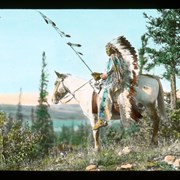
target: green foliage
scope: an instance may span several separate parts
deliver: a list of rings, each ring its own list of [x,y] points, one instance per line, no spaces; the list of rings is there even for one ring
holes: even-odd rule
[[[21,101],[22,89],[20,89],[19,100],[17,108],[16,118],[17,120],[22,122],[23,121],[23,117],[22,110]]]
[[[1,112],[0,113],[0,164],[3,164],[4,160],[3,151],[3,134],[4,134],[3,130],[4,124],[5,126],[6,118],[5,113]]]
[[[130,139],[135,136],[139,133],[139,126],[132,122],[133,123],[129,123],[129,125],[125,129],[117,123],[109,127],[103,128],[100,131],[100,136],[101,142],[103,146],[107,147],[120,144],[121,143],[125,142],[129,139]]]
[[[177,99],[177,109],[180,109],[180,99]]]
[[[37,143],[40,139],[41,138],[39,134],[33,133],[30,130],[28,124],[24,127],[23,127],[21,122],[10,119],[7,118],[5,113],[1,112],[0,113],[0,130],[1,128],[0,137],[0,165],[1,163],[0,169],[18,169],[24,165],[32,161],[36,158],[36,152],[37,148],[36,147]]]
[[[139,59],[138,60],[139,66],[139,70],[140,70],[139,74],[142,74],[143,72],[144,67],[147,62],[147,58],[145,57],[146,51],[146,47],[148,43],[148,39],[145,34],[141,36],[141,40],[142,44],[141,48],[138,50],[139,54]]]
[[[163,142],[164,140],[169,141],[174,141],[180,138],[180,109],[176,109],[178,110],[168,110],[167,115],[168,113],[169,119],[168,117],[169,121],[167,122],[160,121],[159,131],[158,136],[159,142]],[[137,123],[134,133],[131,134],[131,139],[134,139],[136,142],[147,143],[149,144],[150,137],[152,133],[152,121],[150,121],[149,116],[148,118],[145,114],[144,116],[139,123],[138,125]]]
[[[146,35],[148,39],[148,40],[152,40],[156,45],[155,48],[147,47],[146,48],[146,53],[148,54],[149,60],[145,69],[149,71],[153,68],[157,66],[163,65],[166,70],[165,72],[162,72],[161,76],[166,79],[170,81],[171,85],[171,90],[172,94],[171,99],[171,107],[172,109],[176,109],[176,99],[175,95],[176,89],[176,76],[180,76],[179,58],[180,56],[180,40],[179,42],[180,36],[180,20],[179,22],[180,16],[180,9],[157,9],[158,14],[159,12],[159,17],[155,17],[149,16],[145,13],[144,12],[144,16],[147,20],[147,31]]]
[[[70,127],[62,126],[62,130],[61,131],[57,136],[57,144],[61,143],[62,144],[67,144],[79,146],[83,147],[87,147],[88,146],[88,142],[89,134],[91,134],[91,127],[87,124],[82,124],[78,126],[77,130],[76,131],[73,125]]]
[[[80,150],[81,146],[83,148],[87,148],[94,145],[93,143],[94,143],[92,135],[91,126],[87,124],[82,124],[78,126],[77,130],[75,130],[73,125],[70,127],[63,126],[61,132],[57,134],[57,137],[56,144],[70,145],[79,147]],[[120,125],[119,127],[119,124],[112,125],[112,126],[100,129],[100,139],[102,146],[107,147],[119,144],[120,143],[125,142],[128,138],[129,140],[132,136],[136,136],[139,132],[139,126],[134,123],[131,123],[128,128],[124,131]]]
[[[107,146],[109,146],[111,144],[117,144],[122,140],[123,136],[123,131],[120,126],[109,126],[111,127],[101,128],[100,130],[100,134],[101,144],[106,147]]]
[[[41,73],[40,86],[39,91],[40,89],[39,96],[39,106],[38,104],[35,114],[36,112],[36,116],[32,125],[32,130],[41,134],[41,140],[39,143],[39,154],[42,156],[44,156],[48,154],[49,152],[49,150],[54,144],[55,137],[53,127],[53,123],[51,119],[50,115],[48,111],[49,106],[47,100],[47,94],[48,96],[47,88],[47,84],[48,80],[47,79],[48,75],[46,72],[46,68],[47,64],[45,60],[46,59],[45,52],[43,52],[42,57],[42,68]]]
[[[164,162],[154,162],[154,164],[150,166],[151,165],[147,166],[147,169],[153,169],[151,170],[156,169],[156,171],[159,170],[160,172],[163,168],[163,171],[171,171],[175,169],[171,166],[173,165],[170,165]]]
[[[163,162],[164,157],[170,153],[173,146],[174,150],[175,144],[172,146],[153,148],[154,147],[149,146],[149,138],[151,127],[151,123],[148,118],[145,117],[139,124],[131,124],[125,133],[121,134],[121,128],[118,123],[114,126],[102,128],[101,135],[104,139],[107,135],[106,140],[102,139],[103,143],[103,146],[100,152],[96,153],[93,152],[92,148],[89,148],[87,143],[94,143],[87,140],[92,132],[89,124],[79,125],[79,129],[75,130],[73,125],[69,128],[64,126],[64,130],[60,133],[60,137],[59,141],[57,140],[56,144],[61,143],[74,143],[73,149],[67,149],[71,147],[71,146],[61,144],[57,146],[57,147],[60,152],[52,152],[57,154],[52,156],[45,156],[40,159],[32,160],[33,155],[24,156],[22,163],[15,161],[12,164],[12,160],[9,161],[9,165],[6,169],[32,170],[53,171],[84,171],[87,166],[93,163],[97,164],[100,171],[114,171],[120,166],[128,163],[133,165],[132,170],[147,170],[151,171],[156,170],[174,170],[173,166]],[[130,147],[131,151],[126,154],[122,154],[124,147]],[[34,144],[34,150],[38,150],[36,145],[40,144],[38,142]],[[179,114],[175,113],[177,114],[172,118],[179,119]],[[0,126],[4,120],[0,115]],[[173,153],[176,157],[176,151],[173,151]],[[16,133],[16,137],[18,138],[18,133]],[[176,147],[178,151],[178,143]],[[66,141],[63,139],[65,137]],[[19,139],[18,143],[21,141]],[[82,143],[84,145],[82,148]],[[78,142],[78,138],[80,138]]]
[[[163,137],[168,140],[172,140],[172,141],[180,138],[180,109],[176,109],[178,110],[169,110],[169,122],[162,124],[161,130],[160,132],[162,137]]]
[[[149,16],[145,13],[144,12],[144,17],[148,20],[147,25],[148,23],[147,28],[148,32],[146,34],[148,38],[153,40],[155,43],[159,45],[159,50],[154,50],[156,49],[150,48],[148,49],[148,53],[152,60],[151,64],[157,65],[162,64],[164,64],[166,69],[168,69],[169,73],[176,72],[177,76],[179,72],[179,68],[175,66],[178,65],[180,54],[180,43],[179,39],[180,29],[180,20],[179,22],[180,16],[180,10],[178,9],[157,9],[157,10],[160,15],[159,17],[155,17]],[[170,78],[166,75],[163,76],[169,79]],[[149,71],[151,68],[151,66],[149,66]]]
[[[109,148],[105,149],[98,153],[100,154],[96,155],[96,160],[98,164],[103,166],[106,167],[113,165],[115,163],[117,163],[117,165],[120,161],[120,156],[116,156],[118,155],[116,153],[112,153],[114,152],[110,149]]]

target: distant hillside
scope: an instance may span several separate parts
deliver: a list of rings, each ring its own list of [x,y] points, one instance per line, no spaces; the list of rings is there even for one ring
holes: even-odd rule
[[[61,104],[59,105],[51,105],[49,109],[49,113],[51,116],[52,120],[60,120],[69,119],[80,120],[87,119],[84,115],[79,105],[77,104]],[[17,105],[8,105],[0,104],[0,111],[4,111],[7,114],[11,114],[12,117],[15,117],[17,110]],[[24,119],[30,120],[31,116],[31,111],[33,107],[35,113],[36,106],[22,106],[22,111]]]
[[[24,92],[23,91],[21,98],[21,103],[22,105],[33,106],[38,105],[38,101],[39,95],[38,91],[37,93],[28,92],[30,93]],[[13,105],[17,105],[19,101],[19,93],[0,93],[0,104]],[[53,105],[52,101],[51,100],[52,96],[52,92],[51,91],[47,97],[48,101],[48,102],[51,106],[51,104]],[[67,104],[76,104],[78,103],[74,100],[76,99],[73,99]]]

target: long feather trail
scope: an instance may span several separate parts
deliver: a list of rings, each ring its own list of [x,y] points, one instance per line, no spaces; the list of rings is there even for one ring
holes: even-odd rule
[[[71,36],[65,33],[58,28],[54,22],[42,13],[43,12],[38,11],[45,21],[46,23],[52,25],[52,26],[62,38],[65,37],[70,38]],[[81,47],[81,45],[79,44],[72,43],[70,42],[65,43],[70,46],[68,47],[72,47],[71,48],[81,60],[91,72],[91,73],[93,72],[90,68],[85,62],[82,58],[81,55],[82,57],[83,53],[79,52],[74,49],[74,47]]]

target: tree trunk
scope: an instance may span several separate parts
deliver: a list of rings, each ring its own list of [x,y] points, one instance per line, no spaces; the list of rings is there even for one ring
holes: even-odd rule
[[[172,72],[170,81],[171,87],[171,109],[177,109],[177,103],[176,88],[176,77],[174,72],[173,74]]]

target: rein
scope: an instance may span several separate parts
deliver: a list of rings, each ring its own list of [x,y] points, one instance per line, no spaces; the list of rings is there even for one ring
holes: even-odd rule
[[[66,88],[63,82],[63,80],[58,82],[62,82],[62,84],[65,90],[73,96],[68,100],[65,102],[65,104],[72,100],[74,98],[79,104],[79,101],[75,98],[75,94],[74,93],[76,92],[90,82],[93,78],[91,79],[75,90],[73,91],[75,92],[71,92],[67,87]],[[91,84],[90,83],[90,85],[91,85]],[[66,96],[65,95],[65,97],[66,97]]]

